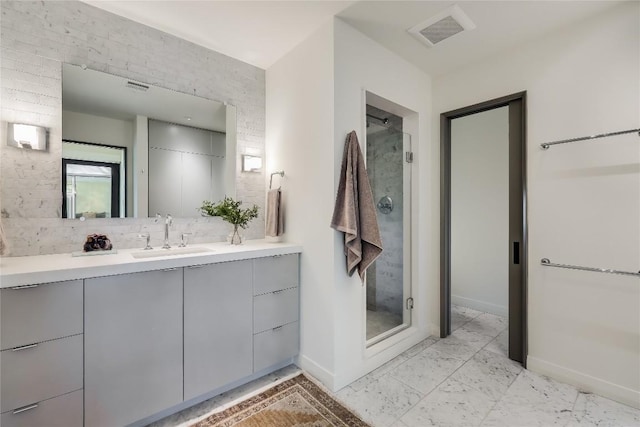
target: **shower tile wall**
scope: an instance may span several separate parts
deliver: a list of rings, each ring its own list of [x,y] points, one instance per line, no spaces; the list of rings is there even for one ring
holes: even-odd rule
[[[152,232],[152,239],[161,239],[162,227],[148,219],[110,219],[79,221],[61,219],[61,63],[66,62],[138,80],[181,92],[229,102],[237,107],[237,165],[242,154],[263,155],[265,119],[265,71],[258,68],[176,37],[77,1],[2,1],[0,8],[2,16],[2,36],[0,40],[2,105],[0,121],[36,124],[50,128],[49,152],[21,151],[0,143],[0,194],[3,227],[9,241],[10,256],[47,254],[76,251],[87,233],[99,232],[108,234],[120,249],[138,247],[140,242],[135,235],[146,230]],[[237,172],[236,195],[247,205],[256,204],[260,207],[260,218],[252,223],[246,234],[247,239],[264,237],[264,174]],[[218,218],[183,218],[171,233],[194,232],[193,243],[223,240],[231,229]]]
[[[403,304],[403,157],[402,118],[367,105],[367,113],[377,117],[386,117],[390,121],[385,126],[375,119],[369,119],[370,125],[367,131],[367,168],[372,187],[375,204],[384,196],[389,196],[393,201],[393,210],[386,215],[377,210],[378,220],[384,251],[367,273],[367,310],[386,311],[402,317]]]

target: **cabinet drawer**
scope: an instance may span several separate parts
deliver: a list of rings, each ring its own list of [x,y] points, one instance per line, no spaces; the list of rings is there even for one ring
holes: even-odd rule
[[[299,345],[299,322],[295,322],[254,335],[254,373],[263,369],[274,365],[294,356],[298,353]]]
[[[82,333],[83,329],[83,284],[81,280],[42,284],[34,287],[12,288],[2,289],[0,301],[1,306],[0,333],[1,338],[0,349],[6,349]]]
[[[254,266],[253,279],[254,287],[254,295],[266,294],[275,291],[295,287],[299,285],[298,253],[289,255],[276,256],[254,259]]]
[[[1,412],[12,410],[66,393],[83,388],[83,335],[77,335],[71,337],[40,343],[36,346],[19,350],[6,350],[2,352],[0,364]]]
[[[17,410],[4,413],[0,416],[0,424],[4,427],[82,427],[83,423],[83,390],[78,390],[71,393],[37,403],[37,406],[31,405]]]
[[[253,332],[258,333],[299,320],[298,319],[299,306],[298,299],[298,288],[292,288],[254,297],[254,317]]]

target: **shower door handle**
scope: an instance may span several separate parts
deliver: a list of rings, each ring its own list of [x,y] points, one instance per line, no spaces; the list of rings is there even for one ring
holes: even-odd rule
[[[516,242],[513,242],[513,264],[518,265],[520,264],[520,252],[519,248],[520,246],[520,242]]]

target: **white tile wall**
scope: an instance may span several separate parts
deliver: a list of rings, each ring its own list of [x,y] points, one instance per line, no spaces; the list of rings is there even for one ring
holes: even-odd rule
[[[178,38],[77,1],[2,1],[0,23],[0,86],[1,90],[0,179],[0,204],[3,225],[10,247],[10,256],[58,253],[79,250],[86,234],[97,232],[108,234],[118,249],[140,246],[137,233],[144,230],[152,231],[152,238],[161,239],[162,226],[149,219],[122,219],[77,221],[60,219],[61,205],[61,63],[85,64],[90,68],[134,79],[182,92],[231,103],[237,106],[237,159],[240,172],[240,155],[246,152],[264,154],[265,110],[265,71],[258,68]],[[17,122],[42,125],[50,128],[50,147],[47,153],[22,151],[5,145],[6,122]],[[222,241],[230,228],[218,218],[177,219],[172,234],[177,237],[181,231],[193,232],[192,242]],[[264,174],[237,173],[237,197],[246,205],[257,204],[264,214]],[[246,238],[264,237],[264,223],[262,215],[246,231]]]

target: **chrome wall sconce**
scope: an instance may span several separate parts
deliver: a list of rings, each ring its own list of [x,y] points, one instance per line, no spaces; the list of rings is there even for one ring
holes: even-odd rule
[[[258,156],[248,155],[242,155],[242,172],[262,172],[262,157]]]
[[[48,137],[49,133],[48,128],[32,125],[13,123],[8,123],[7,136],[7,145],[19,148],[40,151],[48,151]]]

